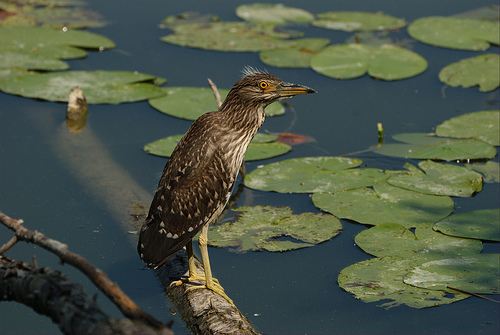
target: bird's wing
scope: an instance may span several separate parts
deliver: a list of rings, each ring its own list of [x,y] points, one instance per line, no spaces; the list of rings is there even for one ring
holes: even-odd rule
[[[196,121],[175,149],[166,165],[156,193],[152,202],[147,220],[141,229],[138,246],[138,251],[143,261],[147,263],[149,267],[158,267],[162,265],[188,243],[206,223],[213,221],[222,211],[226,204],[232,191],[238,170],[229,169],[224,165],[225,148],[214,143],[217,139],[209,134],[209,130],[196,128]]]

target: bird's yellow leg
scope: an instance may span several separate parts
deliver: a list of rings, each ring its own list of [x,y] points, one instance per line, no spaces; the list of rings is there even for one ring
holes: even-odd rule
[[[187,254],[189,270],[189,277],[186,279],[182,279],[171,283],[170,286],[179,286],[183,284],[183,283],[195,281],[205,281],[205,275],[203,274],[197,273],[197,272],[193,250],[192,242],[189,242],[186,246],[186,250]]]
[[[217,279],[213,278],[212,275],[209,259],[207,245],[207,236],[209,224],[203,226],[199,239],[199,245],[203,263],[205,275],[206,284],[201,286],[191,286],[188,290],[198,289],[199,288],[205,288],[209,289],[218,294],[224,298],[230,303],[234,305],[233,301],[226,295],[223,288],[219,283]],[[193,264],[194,266],[194,259]]]

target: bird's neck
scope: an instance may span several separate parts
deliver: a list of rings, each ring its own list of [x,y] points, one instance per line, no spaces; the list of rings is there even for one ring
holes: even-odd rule
[[[235,130],[240,130],[250,132],[252,137],[262,125],[264,123],[265,117],[264,108],[261,104],[255,105],[232,104],[229,109],[224,103],[219,110],[226,115],[224,119],[228,122],[228,127]]]

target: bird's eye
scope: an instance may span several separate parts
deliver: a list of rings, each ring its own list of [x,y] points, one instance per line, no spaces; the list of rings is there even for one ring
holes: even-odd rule
[[[264,89],[268,88],[269,84],[265,81],[262,81],[258,84],[260,88]]]

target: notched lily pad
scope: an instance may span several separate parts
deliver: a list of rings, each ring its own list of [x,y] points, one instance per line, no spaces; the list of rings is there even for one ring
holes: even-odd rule
[[[484,92],[489,92],[494,90],[500,86],[500,64],[500,56],[496,54],[486,54],[481,56],[465,59],[448,65],[441,70],[439,74],[439,79],[443,82],[453,87],[461,86],[465,88],[476,86],[479,86],[479,91]]]
[[[493,241],[500,241],[500,209],[489,209],[487,210],[480,210],[462,213],[453,215],[440,221],[434,225],[433,229],[447,235],[455,236],[473,239],[477,239]]]
[[[29,53],[25,53],[17,51],[12,50],[2,50],[0,46],[0,68],[19,68],[37,70],[44,70],[48,71],[65,70],[69,68],[69,65],[65,62],[58,59],[45,57],[37,54]]]
[[[355,243],[364,251],[376,257],[392,256],[396,255],[409,258],[426,257],[430,255],[441,258],[455,257],[461,255],[475,255],[480,253],[483,247],[480,241],[471,239],[449,236],[433,230],[432,224],[426,223],[417,224],[414,234],[406,227],[397,223],[382,223],[363,231],[355,236]]]
[[[288,48],[261,51],[259,55],[261,61],[265,64],[282,68],[308,68],[310,65],[311,58],[330,43],[330,40],[325,38],[304,38],[300,39],[294,40],[294,45]]]
[[[476,255],[436,260],[427,262],[420,265],[411,270],[404,278],[405,283],[417,287],[435,290],[445,290],[448,286],[453,287],[469,292],[479,294],[498,294],[500,290],[500,278],[499,274],[500,264],[500,254],[480,254]]]
[[[245,154],[245,161],[250,161],[266,159],[282,155],[290,151],[292,147],[284,143],[276,142],[277,136],[268,135],[266,134],[257,134],[250,144]],[[150,154],[163,157],[170,157],[175,147],[183,136],[184,135],[174,135],[154,141],[145,145],[143,150]]]
[[[383,155],[408,158],[425,159],[433,159],[449,161],[473,159],[490,159],[496,156],[497,150],[492,146],[480,140],[472,139],[460,140],[440,138],[423,133],[394,134],[393,138],[406,144],[399,144],[395,143],[385,144],[380,147],[375,149],[374,152]]]
[[[489,161],[485,163],[478,163],[464,164],[465,167],[481,173],[483,175],[483,179],[485,183],[500,183],[500,163],[496,162]]]
[[[458,292],[444,291],[438,291],[413,287],[403,282],[404,276],[413,268],[421,264],[424,260],[419,258],[415,259],[406,257],[396,256],[387,256],[389,257],[374,258],[354,264],[342,270],[338,277],[339,285],[345,290],[355,295],[355,297],[367,303],[390,300],[389,301],[377,306],[381,307],[390,308],[402,305],[406,305],[413,308],[426,308],[455,302],[469,297],[469,295]]]
[[[374,225],[389,222],[401,224],[408,228],[414,227],[421,223],[436,222],[447,216],[453,211],[454,203],[450,197],[444,196],[437,196],[418,193],[391,186],[386,183],[379,183],[370,188],[362,188],[332,193],[314,193],[312,199],[315,206],[338,217],[355,221],[363,224]]]
[[[20,73],[12,70],[8,75],[0,77],[0,90],[9,93],[31,98],[35,98],[52,101],[66,102],[68,98],[68,94],[72,87],[79,86],[85,93],[88,104],[113,104],[138,101],[160,96],[166,94],[152,82],[163,81],[154,76],[140,73],[120,71],[68,71],[52,73],[42,73],[28,72]]]
[[[463,18],[453,17],[428,17],[420,18],[412,22],[408,28],[408,32],[411,37],[421,42],[435,46],[454,49],[478,51],[487,50],[491,44],[499,45],[499,26],[498,22],[493,22]]]
[[[244,20],[257,23],[263,23],[281,25],[288,22],[305,23],[312,21],[314,19],[314,15],[307,11],[299,8],[288,7],[282,4],[255,3],[248,5],[241,5],[236,8],[236,15]]]
[[[166,87],[161,89],[166,93],[163,97],[151,99],[148,101],[152,107],[168,115],[188,120],[195,120],[203,114],[213,111],[218,109],[212,89],[207,88],[195,87]],[[267,117],[282,115],[286,112],[283,105],[278,102],[275,102],[265,108],[265,113]],[[218,89],[222,99],[225,99],[229,91],[226,89]]]
[[[219,247],[236,247],[235,252],[245,252],[250,250],[287,251],[312,246],[328,240],[339,234],[342,228],[341,222],[332,215],[308,213],[294,215],[289,207],[254,206],[255,207],[240,207],[234,210],[239,212],[236,221],[211,226],[208,233],[208,245]],[[282,240],[282,238],[287,236],[288,240]]]
[[[294,37],[298,37],[302,34],[286,32],[276,32],[273,25],[259,24],[250,24],[243,22],[214,22],[210,23],[192,23],[173,26],[174,33],[160,38],[162,41],[176,45],[209,50],[239,52],[251,52],[288,47],[291,42],[284,39]]]
[[[353,43],[351,44],[333,45],[326,48],[321,51],[311,59],[311,68],[315,71],[326,76],[338,79],[348,79],[357,78],[367,73],[372,77],[388,81],[404,79],[418,75],[427,69],[427,61],[419,55],[409,50],[389,44],[384,44],[380,46],[372,46],[361,44]]]
[[[404,20],[381,13],[358,12],[348,11],[337,11],[335,12],[326,12],[317,14],[318,19],[312,22],[312,25],[323,28],[346,31],[374,31],[403,28],[408,23]]]
[[[500,111],[496,110],[489,111],[482,111],[470,113],[458,116],[445,121],[436,127],[436,135],[440,137],[471,138],[476,138],[495,146],[500,146]]]
[[[413,169],[405,173],[396,173],[387,179],[387,183],[394,186],[413,191],[435,195],[445,195],[461,197],[467,197],[472,195],[477,192],[481,191],[483,183],[482,175],[467,168],[456,165],[436,163],[429,160],[419,162],[418,166],[424,171]]]
[[[346,175],[336,175],[337,172],[359,166],[362,162],[361,160],[341,157],[309,157],[305,158],[298,158],[286,160],[269,164],[254,170],[245,177],[245,185],[250,188],[266,191],[272,191],[284,193],[308,193],[331,190],[342,189],[346,186],[345,179]],[[366,183],[373,184],[374,180],[378,180],[382,177],[378,169],[367,169],[363,173],[361,169],[354,172],[353,179],[353,183]]]

